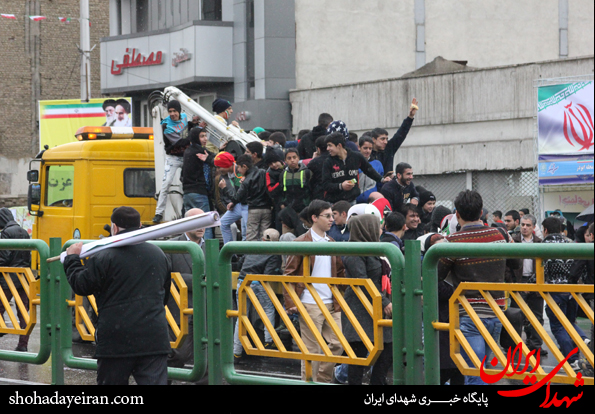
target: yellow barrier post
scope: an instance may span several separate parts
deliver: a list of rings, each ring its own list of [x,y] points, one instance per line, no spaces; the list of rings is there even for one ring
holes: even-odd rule
[[[39,295],[40,293],[40,283],[35,278],[30,268],[8,268],[4,267],[0,269],[0,275],[3,277],[14,300],[17,313],[15,314],[10,306],[8,298],[5,296],[4,291],[0,288],[0,300],[14,328],[8,328],[3,318],[0,315],[0,333],[20,335],[30,335],[37,321],[37,307],[40,303]],[[29,302],[29,310],[27,310],[10,275],[15,273],[25,293]],[[27,325],[21,329],[18,317],[19,312]]]

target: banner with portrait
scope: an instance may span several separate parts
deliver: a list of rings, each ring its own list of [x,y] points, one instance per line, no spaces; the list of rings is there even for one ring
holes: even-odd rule
[[[84,103],[79,100],[51,100],[39,101],[40,151],[46,144],[50,148],[70,142],[76,142],[75,133],[80,127],[87,126],[128,126],[133,126],[132,117],[132,98],[97,98]]]

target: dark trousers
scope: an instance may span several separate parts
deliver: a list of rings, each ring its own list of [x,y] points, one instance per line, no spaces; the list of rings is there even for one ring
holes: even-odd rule
[[[543,326],[544,321],[543,317],[544,301],[543,297],[537,292],[522,292],[521,296],[527,304],[541,325]],[[530,350],[541,348],[543,344],[543,341],[531,323],[523,314],[523,326],[526,337],[525,343]],[[511,302],[511,307],[519,308],[513,299]]]
[[[138,385],[167,385],[167,362],[168,354],[156,355],[136,357],[116,358],[97,358],[98,365],[97,380],[98,385],[128,385],[129,377],[133,376]]]
[[[24,289],[16,289],[27,311],[29,310],[29,300],[26,293]],[[18,347],[27,348],[29,340],[30,335],[19,335]],[[25,319],[17,306],[17,311],[20,327],[21,329],[25,329],[27,325]],[[8,303],[13,297],[11,290],[7,288],[2,288]],[[3,317],[5,310],[4,306],[0,300],[0,317]]]
[[[370,381],[370,385],[386,385],[386,377],[389,369],[392,363],[392,343],[384,343],[384,349],[381,353],[373,366]],[[350,365],[348,371],[348,385],[362,385],[364,366],[356,365]],[[362,342],[349,342],[352,348],[357,357],[364,358],[368,355],[368,351],[366,347]]]

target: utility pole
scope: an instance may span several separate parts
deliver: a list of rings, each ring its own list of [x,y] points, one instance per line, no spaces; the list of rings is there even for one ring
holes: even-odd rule
[[[90,31],[89,8],[89,0],[80,0],[80,42],[81,64],[80,74],[81,76],[81,102],[89,102],[91,93],[90,50]]]

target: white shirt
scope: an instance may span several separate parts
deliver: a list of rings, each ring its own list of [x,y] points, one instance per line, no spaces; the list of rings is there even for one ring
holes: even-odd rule
[[[331,256],[315,256],[314,263],[311,274],[312,277],[331,277],[332,267]],[[325,284],[313,284],[312,286],[315,288],[322,301],[326,304],[333,303],[333,297],[332,292],[329,286]],[[307,288],[303,292],[301,299],[302,303],[314,304],[316,303],[314,299]],[[310,229],[313,242],[329,242],[330,239],[325,234],[323,238]]]
[[[523,274],[522,272],[523,277],[530,277],[534,274],[533,269],[533,259],[524,259],[523,262]],[[533,243],[533,234],[528,242],[523,235],[521,235],[522,244],[523,243]]]

